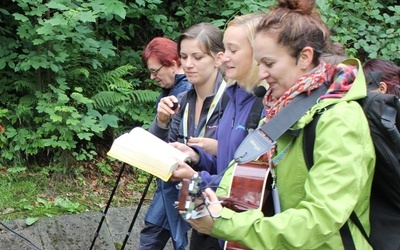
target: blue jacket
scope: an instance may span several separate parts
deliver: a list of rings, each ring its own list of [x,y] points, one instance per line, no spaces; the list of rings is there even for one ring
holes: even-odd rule
[[[179,198],[179,190],[175,187],[179,182],[164,182],[158,179],[158,184],[156,192],[152,202],[146,215],[145,220],[151,223],[164,228],[170,231],[175,249],[183,249],[188,245],[187,232],[191,227],[180,215],[174,204]],[[197,96],[195,90],[191,89],[186,93],[186,97],[182,98],[180,103],[181,109],[171,122],[169,128],[163,128],[159,127],[155,118],[151,125],[149,132],[164,140],[171,142],[176,141],[183,142],[183,138],[178,138],[176,134],[183,134],[183,125],[181,121],[186,103],[189,103],[190,107],[195,107],[195,104]],[[222,75],[218,75],[213,94],[207,97],[203,104],[200,120],[197,127],[201,128],[206,125],[205,137],[213,138],[219,122],[219,118],[222,116],[223,108],[221,105],[224,96],[222,96],[210,119],[206,123],[206,119],[210,106],[217,91],[223,80]],[[198,136],[200,131],[195,128],[194,120],[195,110],[189,108],[188,129],[188,136]]]
[[[194,166],[195,170],[200,171],[200,175],[202,179],[201,187],[205,187],[208,183],[212,187],[217,187],[221,177],[217,175],[221,173],[226,169],[233,158],[235,152],[248,133],[246,126],[248,116],[257,97],[253,94],[241,88],[236,83],[227,88],[226,91],[230,98],[223,115],[220,121],[216,135],[216,139],[218,140],[218,158],[212,155],[207,153],[201,148],[197,146],[193,147],[199,154],[200,158],[199,162]]]

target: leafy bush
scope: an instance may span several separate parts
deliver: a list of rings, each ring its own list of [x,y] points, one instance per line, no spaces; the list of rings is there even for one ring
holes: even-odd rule
[[[141,50],[153,37],[162,36],[176,39],[184,29],[198,22],[211,22],[222,29],[231,18],[236,15],[267,10],[269,6],[276,3],[272,0],[182,0],[178,1],[144,0],[50,0],[46,1],[30,0],[5,0],[0,2],[0,123],[7,132],[0,137],[1,158],[0,164],[19,167],[31,164],[45,166],[51,163],[63,166],[79,166],[79,162],[103,157],[115,136],[135,126],[148,127],[154,116],[154,104],[159,92],[159,87],[147,78],[141,60]],[[316,0],[325,21],[332,30],[332,39],[345,44],[349,55],[365,60],[376,57],[397,61],[400,57],[399,20],[400,7],[395,0]]]

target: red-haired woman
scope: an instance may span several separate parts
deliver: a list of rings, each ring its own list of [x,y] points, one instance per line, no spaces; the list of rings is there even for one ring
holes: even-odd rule
[[[169,96],[179,96],[192,88],[192,84],[188,82],[181,65],[181,60],[177,50],[178,46],[177,43],[167,38],[155,37],[144,49],[142,55],[142,61],[148,68],[151,79],[157,81],[162,90],[162,91],[156,102],[156,108],[162,98]],[[170,237],[170,227],[167,219],[165,209],[161,206],[165,190],[163,181],[158,179],[157,182],[157,188],[152,204],[145,217],[145,226],[142,230],[140,236],[140,245],[139,249],[161,249],[158,244],[164,245]],[[185,243],[173,241],[174,245],[181,245]]]
[[[172,95],[177,96],[179,93],[184,92],[192,88],[192,85],[188,81],[183,71],[179,55],[177,51],[177,44],[173,41],[167,38],[160,37],[156,37],[144,48],[142,55],[142,60],[149,70],[150,78],[156,81],[162,89],[162,91],[156,102],[156,107],[157,107],[159,100],[164,97]]]

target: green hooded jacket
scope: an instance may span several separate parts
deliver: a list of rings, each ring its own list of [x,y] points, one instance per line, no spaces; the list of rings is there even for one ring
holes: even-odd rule
[[[327,98],[320,101],[305,114],[291,129],[301,129],[312,120],[313,116],[316,112],[324,112],[317,125],[314,152],[314,165],[308,170],[304,159],[302,147],[303,135],[303,129],[296,139],[294,135],[285,134],[278,139],[276,149],[277,156],[291,143],[291,148],[278,163],[275,167],[276,183],[279,193],[282,212],[271,217],[264,217],[260,210],[251,210],[239,213],[226,208],[221,211],[221,217],[216,220],[212,229],[212,236],[229,241],[238,241],[243,245],[253,249],[344,249],[339,231],[343,224],[349,221],[350,230],[357,249],[372,249],[359,230],[348,218],[354,210],[368,234],[370,230],[369,219],[369,207],[370,191],[374,172],[375,158],[374,147],[370,135],[368,124],[361,106],[355,100],[366,97],[366,89],[365,78],[359,61],[355,59],[349,59],[343,63],[358,66],[358,74],[348,92],[341,98]],[[231,182],[233,168],[230,168],[225,174],[216,195],[223,197]],[[330,104],[335,104],[331,109],[323,110]]]

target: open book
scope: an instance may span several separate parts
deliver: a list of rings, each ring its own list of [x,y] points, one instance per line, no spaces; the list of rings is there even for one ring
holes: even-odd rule
[[[182,161],[188,161],[189,156],[177,149],[140,127],[136,127],[128,133],[126,133],[115,139],[110,150],[107,154],[112,157],[126,163],[143,170],[151,174],[156,176],[164,181],[168,181],[171,176],[173,171],[175,171],[178,166],[177,158]]]

